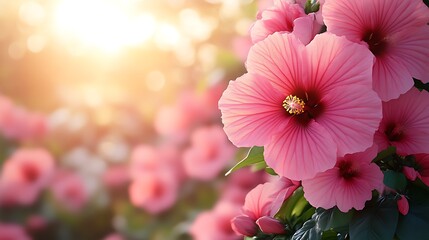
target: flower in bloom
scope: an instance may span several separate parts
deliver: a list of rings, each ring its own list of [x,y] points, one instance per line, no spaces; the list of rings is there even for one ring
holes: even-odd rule
[[[323,11],[323,17],[328,31],[338,35],[345,36],[349,39],[355,42],[365,42],[368,47],[376,58],[373,69],[373,87],[383,101],[387,101],[398,97],[410,89],[413,85],[413,77],[420,79],[425,83],[429,81],[429,48],[429,10],[421,0],[411,0],[407,1],[401,0],[364,0],[360,1],[350,0],[326,0]]]
[[[383,150],[389,146],[395,146],[398,154],[406,156],[407,155],[422,153],[429,153],[429,107],[429,93],[425,91],[419,92],[419,90],[413,88],[398,98],[387,102],[383,102],[382,106],[383,112],[383,117],[376,135],[375,140],[379,147],[379,150]]]
[[[372,145],[374,133],[377,129],[381,118],[381,101],[371,87],[371,69],[373,57],[365,47],[351,42],[344,38],[327,33],[317,35],[311,43],[305,46],[292,34],[283,34],[275,33],[251,48],[247,62],[248,73],[230,83],[219,102],[225,131],[233,144],[240,147],[264,146],[264,156],[267,163],[277,173],[290,179],[299,180],[313,177],[317,173],[332,168],[336,162],[336,157],[364,150]]]
[[[377,147],[373,146],[362,153],[348,154],[343,157],[338,158],[335,167],[324,172],[318,174],[313,178],[302,181],[304,196],[313,207],[321,207],[327,209],[337,206],[340,211],[346,212],[353,208],[360,210],[364,208],[366,201],[371,199],[372,195],[372,190],[376,189],[381,192],[383,188],[383,174],[378,166],[371,162],[377,153]]]
[[[15,224],[11,224],[3,223],[0,222],[0,240],[29,240],[31,239],[27,234],[24,229],[20,226]]]
[[[50,153],[43,149],[19,149],[10,158],[5,161],[0,177],[0,202],[11,204],[16,203],[26,205],[33,203],[36,199],[43,188],[47,185],[54,170],[54,161]]]
[[[136,179],[132,182],[129,188],[129,193],[131,202],[136,206],[140,207],[152,214],[157,214],[162,212],[166,210],[172,206],[175,202],[177,198],[178,190],[178,185],[175,177],[167,172],[158,172],[153,174],[148,173],[143,175]]]
[[[63,206],[67,210],[73,212],[79,211],[86,205],[90,198],[89,190],[84,181],[81,177],[71,172],[58,172],[54,179],[51,186],[51,190],[56,201]]]
[[[236,205],[229,202],[222,201],[217,204],[212,210],[203,212],[199,214],[191,226],[189,232],[195,240],[216,240],[220,239],[225,240],[238,240],[243,238],[234,232],[232,228],[230,223],[231,219],[239,213],[239,207]]]
[[[185,172],[191,177],[201,180],[210,180],[216,177],[224,169],[235,153],[235,149],[231,143],[228,140],[221,126],[214,125],[207,127],[202,127],[194,131],[191,137],[191,146],[183,154],[183,161]]]
[[[287,0],[276,0],[272,6],[261,12],[261,16],[252,27],[250,32],[253,43],[259,42],[275,32],[294,32],[304,44],[308,44],[321,29],[321,25],[316,21],[314,14],[306,14],[303,7],[293,1]]]
[[[235,231],[239,234],[248,236],[252,236],[257,232],[257,226],[264,230],[280,229],[275,227],[281,223],[277,220],[273,218],[274,216],[280,208],[284,200],[290,197],[299,186],[299,182],[293,181],[283,177],[281,177],[272,182],[268,182],[263,184],[260,184],[249,192],[246,196],[242,214],[234,218],[231,223]],[[274,223],[272,222],[278,223],[272,228],[267,226],[267,222]],[[274,232],[265,232],[268,233],[276,233]],[[251,231],[252,228],[255,231]]]

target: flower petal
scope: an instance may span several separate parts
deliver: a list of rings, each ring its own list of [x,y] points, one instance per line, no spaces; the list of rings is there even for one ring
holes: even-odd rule
[[[285,96],[272,87],[268,80],[262,77],[251,74],[246,74],[234,81],[232,80],[219,101],[219,107],[222,113],[222,120],[224,125],[224,129],[233,144],[240,147],[257,145],[261,146],[267,143],[271,136],[276,133],[289,121],[285,110],[282,105]]]
[[[292,118],[283,131],[273,136],[270,143],[266,146],[264,154],[267,164],[275,170],[280,176],[284,176],[290,179],[297,180],[307,179],[313,177],[318,173],[333,167],[336,161],[336,155],[337,149],[336,144],[330,135],[321,125],[314,121],[305,126],[298,123]]]

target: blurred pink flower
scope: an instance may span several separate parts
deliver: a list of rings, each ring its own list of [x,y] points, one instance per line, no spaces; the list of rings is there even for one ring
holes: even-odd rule
[[[227,181],[224,185],[221,190],[222,194],[221,199],[225,201],[230,201],[243,206],[247,193],[258,185],[266,182],[268,178],[266,173],[263,171],[252,172],[250,168],[243,168],[236,171],[232,174],[228,176]]]
[[[178,185],[177,181],[175,177],[167,173],[163,172],[158,172],[156,173],[151,173],[145,174],[134,180],[129,187],[129,191],[130,199],[133,205],[140,207],[152,214],[157,214],[162,212],[168,209],[173,206],[177,199],[178,191]]]
[[[0,203],[5,204],[19,204],[28,205],[34,202],[37,198],[41,190],[46,187],[54,171],[54,161],[50,153],[43,149],[19,149],[10,157],[4,163],[0,177]]]
[[[225,130],[230,140],[238,147],[263,146],[266,163],[280,175],[296,180],[314,177],[316,173],[324,171],[334,166],[336,157],[364,150],[372,145],[374,133],[377,129],[381,118],[381,101],[371,87],[371,69],[373,58],[370,52],[360,45],[353,43],[329,33],[320,34],[306,47],[294,35],[275,33],[251,48],[247,62],[248,73],[230,82],[219,103]]]
[[[48,224],[46,219],[43,216],[39,215],[31,215],[26,219],[26,223],[25,224],[27,229],[28,229],[31,231],[38,231],[42,230],[47,227]]]
[[[313,178],[302,181],[304,196],[312,206],[327,209],[337,206],[340,211],[346,212],[353,208],[360,210],[364,208],[366,201],[371,199],[372,195],[372,190],[376,189],[381,192],[384,188],[383,179],[383,174],[378,166],[371,162],[377,154],[377,146],[373,146],[362,153],[348,154],[338,159],[335,167],[324,172],[318,174]]]
[[[175,159],[178,158],[179,154],[174,148],[166,146],[156,147],[149,145],[144,144],[140,144],[134,148],[131,154],[129,167],[130,175],[131,179],[137,179],[144,175],[156,173],[161,172],[164,174],[175,176],[177,180],[181,180],[182,170],[179,165],[180,161]]]
[[[364,0],[358,2],[354,0],[326,0],[323,11],[323,15],[328,31],[338,35],[342,35],[355,42],[365,42],[370,50],[375,55],[376,59],[373,69],[373,85],[374,89],[379,95],[384,102],[393,99],[398,98],[400,94],[407,92],[413,85],[413,77],[420,79],[425,83],[429,81],[429,48],[429,10],[421,0],[411,0],[407,1],[401,0]]]
[[[82,178],[78,175],[72,172],[58,171],[51,185],[51,190],[56,201],[67,210],[71,212],[78,212],[87,204],[90,199],[89,191]]]
[[[247,58],[250,47],[253,45],[251,40],[249,36],[240,36],[242,37],[237,37],[233,39],[232,43],[232,47],[233,51],[240,61],[245,62]]]
[[[119,166],[112,166],[107,169],[103,174],[102,178],[103,182],[107,187],[112,188],[118,188],[126,185],[130,180],[129,170],[127,166],[117,165]]]
[[[15,224],[1,223],[0,221],[0,240],[31,240],[31,239],[27,234],[24,229],[20,226]]]
[[[375,136],[375,141],[379,147],[379,151],[386,149],[389,146],[395,146],[398,154],[406,156],[407,155],[422,153],[429,153],[429,128],[425,126],[429,126],[429,93],[425,91],[420,92],[419,90],[413,88],[398,98],[387,102],[383,102],[383,117],[378,130]]]
[[[188,149],[184,151],[183,158],[184,169],[190,177],[201,180],[210,180],[215,178],[228,164],[235,154],[235,148],[228,140],[221,126],[214,125],[207,127],[202,127],[194,131],[191,137],[191,145]]]
[[[110,234],[103,239],[104,240],[124,240],[124,239],[120,234],[116,233],[111,233],[113,234]]]
[[[28,112],[22,108],[14,105],[10,100],[4,97],[0,96],[0,132],[6,137],[12,139],[18,140],[22,140],[39,139],[45,136],[47,131],[47,126],[46,119],[42,114],[32,113]]]
[[[230,221],[239,213],[239,208],[237,205],[227,202],[222,201],[215,206],[213,210],[203,212],[199,214],[193,223],[189,230],[189,232],[195,240],[238,240],[243,238],[235,233],[231,227]]]
[[[304,10],[303,6],[289,0],[275,0],[273,5],[261,12],[261,17],[255,22],[250,31],[252,42],[256,43],[264,39],[268,36],[276,32],[293,32],[304,44],[308,44],[320,30],[322,25],[317,22],[314,13],[307,15]]]

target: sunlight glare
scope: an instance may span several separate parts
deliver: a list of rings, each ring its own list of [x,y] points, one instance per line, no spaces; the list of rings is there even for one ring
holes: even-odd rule
[[[153,36],[157,24],[155,19],[150,13],[135,13],[135,2],[116,0],[61,0],[56,9],[55,20],[55,30],[67,40],[75,40],[88,47],[95,47],[105,52],[114,53],[125,47],[136,46],[143,43]]]

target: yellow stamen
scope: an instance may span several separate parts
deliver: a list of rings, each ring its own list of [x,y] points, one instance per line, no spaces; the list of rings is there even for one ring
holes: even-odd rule
[[[283,102],[283,105],[282,105],[289,114],[297,115],[303,113],[304,111],[305,104],[304,101],[299,98],[295,96],[290,95],[288,96],[287,96]]]

